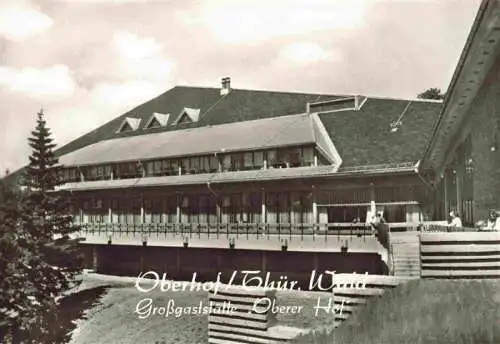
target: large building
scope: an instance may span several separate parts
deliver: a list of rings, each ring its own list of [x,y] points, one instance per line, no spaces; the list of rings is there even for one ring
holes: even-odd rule
[[[441,112],[424,159],[423,170],[428,171],[427,177],[435,185],[437,213],[442,218],[451,209],[457,209],[466,223],[471,224],[486,219],[489,209],[500,210],[500,30],[500,2],[496,0],[483,0],[455,71]]]
[[[385,218],[395,227],[416,226],[420,220],[434,217],[433,188],[420,174],[421,161],[442,107],[442,102],[347,96],[260,91],[233,89],[229,78],[224,78],[219,88],[176,87],[128,112],[61,148],[58,152],[64,168],[65,189],[72,191],[77,222],[93,224],[114,223],[123,228],[146,223],[210,227],[222,224],[239,224],[285,228],[311,227],[316,224],[320,230],[357,220],[364,222],[375,209],[384,211]]]

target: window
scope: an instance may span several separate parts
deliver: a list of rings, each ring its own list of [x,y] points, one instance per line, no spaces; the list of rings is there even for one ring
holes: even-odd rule
[[[312,166],[314,163],[314,149],[311,147],[304,147],[302,150],[302,165],[305,166]]]
[[[167,125],[169,118],[170,114],[165,114],[157,113],[155,112],[149,119],[144,127],[144,129],[146,129],[164,127]]]
[[[118,131],[120,133],[124,132],[128,132],[133,131],[132,127],[126,122],[124,122],[124,123],[120,128]]]
[[[162,175],[164,171],[164,163],[167,161],[163,161],[159,160],[161,161],[155,161],[154,164],[154,174],[157,175]]]
[[[184,108],[177,118],[173,123],[173,125],[180,124],[197,122],[199,118],[200,113],[200,109],[188,108]]]
[[[200,195],[198,199],[199,203],[198,207],[199,223],[208,223],[208,219],[209,207],[208,197],[204,195]]]
[[[62,178],[64,182],[75,182],[80,181],[80,173],[78,169],[76,168],[67,168],[63,170],[62,174]]]
[[[247,152],[243,154],[245,155],[244,156],[243,161],[244,169],[247,170],[253,169],[254,165],[253,164],[253,152]]]
[[[185,173],[189,173],[189,164],[190,160],[187,158],[185,158],[181,160],[181,165],[183,175]]]
[[[180,118],[178,122],[176,123],[180,124],[191,123],[191,119],[189,117],[185,112]]]
[[[190,158],[190,173],[195,174],[199,173],[200,167],[200,158],[198,157],[193,157],[195,158]]]
[[[294,148],[289,150],[287,156],[288,154],[287,160],[289,164],[289,167],[298,167],[302,166],[302,159],[301,148]]]
[[[390,223],[393,222],[406,222],[406,205],[389,205],[384,207],[383,212],[384,217],[386,221]]]
[[[284,168],[289,167],[289,150],[287,149],[279,149],[277,155],[277,162],[275,163],[275,167],[280,168]]]
[[[291,200],[292,222],[295,223],[312,223],[312,192],[292,192],[290,196]]]
[[[263,168],[264,164],[264,152],[262,151],[257,151],[253,153],[253,161],[254,167],[259,168]]]
[[[110,166],[109,165],[101,166],[103,165],[99,166],[92,166],[85,168],[84,172],[84,176],[85,180],[91,181],[96,180],[103,180],[108,179],[110,178],[111,170]]]
[[[345,205],[347,206],[336,206],[328,208],[328,223],[352,223],[357,218],[361,223],[365,223],[367,214],[368,206],[351,206]]]
[[[267,152],[267,163],[269,167],[277,167],[278,162],[277,155],[277,151],[275,150],[270,150],[268,151]]]
[[[210,172],[217,172],[219,169],[219,164],[218,160],[215,156],[211,156],[209,159],[209,166]]]
[[[155,118],[153,118],[150,122],[148,126],[145,127],[150,128],[157,128],[161,127],[161,125],[159,121]]]
[[[155,172],[154,166],[154,162],[146,162],[145,164],[146,176],[153,176],[155,175],[154,170]]]
[[[242,196],[242,221],[248,223],[261,223],[261,193],[244,193]]]
[[[202,173],[206,173],[210,172],[210,161],[208,156],[205,156],[200,158],[200,172]]]
[[[123,163],[115,166],[115,171],[114,175],[117,179],[130,178],[136,178],[139,176],[139,172],[138,165],[135,163]]]
[[[231,196],[230,223],[238,223],[242,221],[241,214],[242,209],[241,198],[241,194],[233,194]]]
[[[120,133],[133,131],[137,130],[140,124],[141,120],[140,118],[126,117],[122,122],[120,126],[117,131],[117,133]]]
[[[232,155],[232,166],[231,170],[235,171],[239,171],[243,169],[243,155],[241,154],[236,154],[238,153]]]
[[[279,193],[278,201],[279,203],[278,207],[279,211],[279,223],[290,223],[290,202],[289,193],[285,192],[280,192],[282,193]]]
[[[159,160],[150,162],[145,163],[147,176],[161,176],[174,175],[178,173],[177,168],[172,166],[173,162],[174,161],[164,160]]]
[[[87,222],[92,223],[102,223],[107,221],[108,215],[108,209],[103,199],[93,198],[84,202],[83,208],[83,212],[85,215]]]
[[[224,155],[222,161],[222,171],[225,172],[230,171],[231,169],[231,156],[229,155]]]

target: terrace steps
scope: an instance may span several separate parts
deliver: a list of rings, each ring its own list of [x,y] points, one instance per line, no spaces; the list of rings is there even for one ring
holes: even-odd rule
[[[397,276],[413,278],[419,278],[421,273],[420,264],[420,242],[418,232],[406,232],[402,233],[391,233],[391,249],[392,267],[393,275]]]

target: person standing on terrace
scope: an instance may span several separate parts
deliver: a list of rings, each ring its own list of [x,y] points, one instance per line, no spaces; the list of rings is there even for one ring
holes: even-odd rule
[[[495,210],[490,210],[489,214],[488,219],[485,224],[483,223],[479,226],[480,230],[491,231],[500,231],[500,219],[499,212]]]
[[[449,214],[450,216],[450,222],[449,226],[452,227],[460,228],[463,226],[462,223],[462,222],[457,212],[457,211],[452,210]]]

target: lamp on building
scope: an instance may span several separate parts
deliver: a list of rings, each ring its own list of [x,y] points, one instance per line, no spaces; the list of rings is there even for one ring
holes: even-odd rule
[[[288,239],[282,239],[281,242],[281,250],[283,251],[287,251],[288,247]]]
[[[236,238],[233,237],[229,238],[229,247],[230,249],[234,249],[235,247],[235,239]]]
[[[498,148],[498,145],[497,134],[495,134],[494,137],[493,143],[491,144],[490,149],[491,152],[495,152]]]
[[[188,248],[189,244],[189,240],[188,236],[186,236],[184,237],[183,246],[184,248]]]
[[[402,126],[402,122],[400,120],[396,120],[396,121],[391,122],[390,127],[390,132],[394,132],[393,133],[398,131],[401,127]]]
[[[146,245],[147,247],[148,239],[147,233],[142,233],[141,240],[142,240],[142,244],[145,248]]]

